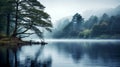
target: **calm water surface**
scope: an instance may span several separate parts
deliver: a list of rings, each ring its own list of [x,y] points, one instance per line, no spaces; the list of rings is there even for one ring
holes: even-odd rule
[[[86,41],[82,42],[49,42],[47,45],[43,46],[38,45],[28,46],[23,46],[18,52],[19,63],[19,67],[25,67],[23,66],[30,67],[32,63],[32,61],[37,62],[33,64],[36,66],[34,67],[120,67],[120,42],[110,42],[112,41],[108,42],[109,41],[103,42],[92,42],[94,41],[90,42],[85,42]]]

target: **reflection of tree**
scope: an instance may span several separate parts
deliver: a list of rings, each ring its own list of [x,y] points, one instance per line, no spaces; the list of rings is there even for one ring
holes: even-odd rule
[[[79,62],[79,60],[80,60],[83,54],[83,49],[81,45],[82,45],[82,43],[79,44],[74,44],[74,43],[58,43],[56,44],[57,46],[56,46],[59,52],[59,53],[61,52],[61,53],[64,53],[64,55],[70,55],[76,63]],[[81,44],[81,45],[80,45]]]
[[[119,54],[120,49],[120,45],[116,43],[92,43],[91,47],[92,46],[93,47],[87,48],[87,55],[88,55],[90,59],[94,60],[98,60],[96,59],[100,58],[105,62],[119,62],[120,60],[120,52]]]
[[[2,49],[0,46],[0,66],[7,67],[51,67],[52,60],[51,57],[46,58],[44,57],[40,59],[40,62],[39,59],[40,58],[39,55],[40,57],[43,53],[44,47],[46,46],[42,45],[39,49],[35,55],[35,57],[33,60],[32,58],[28,56],[26,57],[24,65],[22,65],[20,61],[18,56],[19,52],[19,48],[13,47],[9,48],[8,46],[8,48],[4,47],[6,48],[2,47]]]
[[[83,56],[84,58],[84,55],[87,55],[88,57],[89,60],[90,58],[91,63],[94,63],[95,60],[95,63],[100,63],[101,61],[108,66],[109,63],[116,63],[117,66],[120,62],[120,52],[119,54],[120,50],[120,46],[119,43],[99,43],[101,42],[97,43],[98,42],[94,43],[90,42],[91,43],[87,42],[89,43],[56,43],[56,45],[54,45],[58,51],[58,53],[64,54],[65,56],[70,57],[74,60],[75,64],[76,63],[80,61]]]
[[[51,57],[44,57],[43,53],[43,52],[45,45],[41,45],[39,49],[35,54],[35,58],[33,59],[29,56],[26,57],[24,65],[20,65],[20,67],[51,67],[52,61]],[[43,57],[40,56],[42,56],[43,54]]]
[[[40,47],[40,48],[35,55],[35,59],[31,62],[31,67],[36,67],[38,62],[37,61],[39,60],[37,60],[42,53],[43,49],[44,49],[44,45]]]
[[[0,66],[3,65],[1,66],[8,67],[17,67],[18,62],[18,58],[17,54],[18,48],[17,47],[13,47],[12,45],[12,47],[8,46],[3,46],[5,47],[1,46],[0,55],[1,55],[0,58]],[[9,44],[8,43],[8,45],[9,45]],[[2,51],[2,52],[1,53],[1,51]]]
[[[0,66],[8,66],[6,62],[7,62],[7,57],[6,59],[7,52],[6,51],[7,49],[3,47],[0,47]]]

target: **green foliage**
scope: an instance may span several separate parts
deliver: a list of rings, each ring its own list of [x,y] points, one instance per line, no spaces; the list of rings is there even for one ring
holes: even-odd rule
[[[84,19],[82,17],[79,13],[76,13],[73,17],[72,22],[81,23],[82,23]]]
[[[108,27],[107,29],[108,24],[106,22],[102,22],[101,24],[94,25],[94,27],[92,29],[92,37],[94,37],[104,34],[108,34]]]
[[[11,36],[17,37],[15,36],[21,36],[28,33],[27,31],[32,30],[35,32],[37,32],[36,34],[38,35],[39,34],[39,36],[43,34],[41,32],[40,34],[41,30],[38,28],[42,27],[40,28],[45,28],[47,30],[51,31],[50,29],[52,26],[51,19],[50,21],[50,17],[45,11],[44,13],[44,9],[45,7],[37,0],[1,0],[0,3],[1,6],[0,7],[0,32],[3,30],[3,31],[7,31],[6,30],[5,28],[9,27],[11,31]],[[10,22],[10,24],[7,23]],[[9,17],[8,15],[9,13]],[[38,32],[39,30],[39,33]]]
[[[106,13],[104,14],[100,17],[95,16],[91,16],[89,19],[85,21],[81,20],[82,18],[82,16],[77,13],[77,14],[74,15],[71,22],[67,25],[60,31],[56,34],[58,35],[54,35],[57,36],[59,38],[78,38],[79,35],[79,38],[97,38],[108,39],[106,38],[119,39],[120,37],[120,14],[112,16],[107,15]]]
[[[40,31],[39,32],[39,33],[42,32],[38,29],[37,28],[37,27],[41,27],[49,29],[47,28],[52,27],[51,21],[50,20],[50,16],[46,13],[42,10],[44,10],[44,6],[39,2],[36,0],[32,1],[26,0],[27,1],[22,0],[18,3],[21,3],[17,6],[22,8],[18,8],[19,11],[18,18],[19,16],[18,21],[20,18],[21,22],[16,22],[20,25],[17,26],[19,31],[17,31],[17,34],[24,32],[24,33],[28,31],[28,30],[32,30],[36,32]],[[23,31],[23,29],[21,30],[19,29],[22,29],[18,27],[22,27],[21,26],[24,28],[25,28],[27,29]],[[40,37],[40,34],[39,35]]]
[[[104,35],[104,34],[99,36],[96,38],[108,39],[110,38],[110,35],[106,35],[108,34]]]
[[[98,17],[96,16],[91,16],[86,22],[85,20],[84,27],[86,29],[90,29],[96,24],[98,24]]]
[[[83,19],[81,15],[77,13],[73,17],[72,20],[69,22],[69,20],[66,20],[64,21],[64,25],[62,25],[63,28],[60,28],[60,26],[58,26],[60,29],[53,35],[55,38],[78,38],[78,35],[79,35],[79,30],[81,30],[81,26],[80,25],[82,25],[83,22]],[[68,23],[68,24],[65,24],[65,23]],[[62,29],[62,30],[61,30]]]
[[[83,31],[79,33],[79,37],[82,38],[89,38],[91,33],[91,30],[87,29],[83,30]]]
[[[115,34],[120,34],[120,29],[119,31],[120,27],[120,22],[119,24],[120,19],[120,15],[112,16],[110,17],[106,14],[105,13],[102,17],[100,22],[98,23],[100,24],[94,25],[94,27],[92,29],[92,35],[91,33],[92,37],[105,38],[117,38],[118,37],[119,36]],[[116,36],[117,36],[117,37],[116,37]]]

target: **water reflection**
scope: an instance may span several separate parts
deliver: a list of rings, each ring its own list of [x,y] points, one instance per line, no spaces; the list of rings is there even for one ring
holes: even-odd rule
[[[57,51],[58,49],[58,53],[62,53],[68,57],[74,58],[73,59],[76,63],[79,62],[79,61],[82,57],[83,53],[84,53],[82,45],[81,45],[77,43],[57,43],[54,45],[56,48]]]
[[[52,59],[51,59],[51,56],[47,56],[47,57],[45,57],[43,51],[44,51],[44,48],[45,46],[44,45],[41,46],[41,45],[38,45],[38,46],[25,46],[21,48],[21,52],[20,55],[23,55],[24,54],[24,56],[19,56],[19,58],[22,58],[20,59],[21,62],[20,62],[19,67],[51,67],[51,64],[52,64]],[[27,49],[28,48],[28,50]],[[28,53],[30,53],[28,54]],[[30,49],[29,48],[30,48]],[[28,51],[29,50],[29,51]],[[23,58],[24,58],[24,59]],[[22,60],[21,60],[22,59]]]
[[[17,67],[18,60],[18,56],[17,58],[18,55],[18,52],[17,51],[19,48],[13,46],[11,47],[7,45],[9,44],[4,44],[8,46],[0,46],[0,66],[3,67]]]
[[[96,43],[98,42],[93,43],[87,42],[88,43],[83,42],[85,43],[80,42],[82,43],[56,43],[56,45],[54,45],[57,51],[58,52],[59,52],[68,57],[73,59],[73,64],[77,64],[76,63],[80,65],[78,66],[86,67],[95,67],[99,66],[102,67],[115,67],[120,66],[120,44],[118,43],[110,43],[112,42],[108,43],[110,42],[104,43]],[[76,67],[77,67],[77,66],[73,66]]]
[[[17,47],[17,52],[14,51],[16,50],[7,49],[2,47],[1,49],[0,47],[0,63],[7,64],[9,63],[11,65],[7,65],[7,67],[15,67],[15,56],[17,57],[17,65],[16,67],[120,67],[120,42],[88,42],[58,42],[52,42],[47,45],[44,46],[38,45],[24,46],[18,49]],[[7,61],[8,59],[9,61],[9,62]],[[7,52],[9,53],[6,53]]]

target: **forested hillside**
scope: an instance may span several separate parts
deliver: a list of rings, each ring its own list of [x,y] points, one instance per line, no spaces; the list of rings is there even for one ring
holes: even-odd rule
[[[102,38],[109,39],[107,38],[116,39],[120,38],[120,15],[119,11],[120,11],[118,8],[120,7],[119,5],[117,8],[111,10],[110,12],[108,11],[101,16],[100,17],[96,15],[92,15],[88,20],[84,20],[84,18],[80,15],[82,14],[77,13],[74,15],[71,21],[69,21],[69,24],[68,24],[63,28],[57,32],[52,36],[55,38],[91,38],[89,39],[94,38],[100,38],[104,39]],[[111,12],[113,13],[110,13]]]

